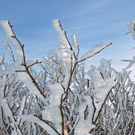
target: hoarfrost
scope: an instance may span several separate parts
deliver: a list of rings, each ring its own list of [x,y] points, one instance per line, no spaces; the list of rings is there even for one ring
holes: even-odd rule
[[[95,120],[99,112],[101,107],[105,100],[105,99],[107,96],[110,90],[116,85],[117,81],[114,80],[114,78],[111,78],[103,79],[100,72],[96,70],[92,71],[89,71],[88,74],[90,76],[91,80],[94,84],[94,89],[93,93],[95,100],[94,99],[94,104],[96,108],[96,110],[94,116],[94,120]]]
[[[123,60],[121,61],[128,62],[129,62],[129,65],[124,69],[127,69],[131,67],[135,62],[135,57],[134,55],[133,60]]]
[[[38,118],[34,116],[31,114],[27,115],[18,115],[18,117],[23,119],[23,121],[29,121],[35,123],[36,123],[45,129],[47,129],[48,133],[52,134],[53,135],[57,135],[57,133],[49,126]]]
[[[85,86],[91,81],[85,78],[84,66],[85,66],[84,60],[93,56],[98,53],[106,47],[112,44],[111,42],[105,42],[93,47],[93,49],[77,60],[79,53],[79,44],[76,39],[75,35],[72,36],[72,45],[78,50],[76,55],[66,35],[66,34],[61,25],[59,20],[53,20],[52,22],[54,27],[56,31],[59,35],[59,44],[55,50],[50,51],[51,56],[45,56],[44,59],[45,66],[40,64],[43,68],[44,72],[41,71],[38,75],[36,71],[32,69],[33,64],[38,64],[38,60],[26,60],[25,58],[24,47],[19,41],[13,31],[9,21],[1,21],[1,24],[3,27],[7,36],[6,36],[12,43],[16,49],[17,59],[16,61],[5,68],[2,69],[0,73],[3,78],[0,78],[0,86],[3,91],[1,91],[1,97],[0,102],[2,107],[6,106],[4,112],[6,116],[10,116],[14,124],[14,118],[18,117],[17,121],[15,126],[22,128],[21,130],[25,135],[25,132],[29,134],[32,131],[34,135],[35,133],[41,131],[40,126],[44,128],[49,134],[65,134],[72,134],[75,130],[75,134],[78,135],[82,134],[84,135],[88,135],[90,130],[96,126],[92,125],[93,120],[94,106],[95,105],[96,108],[95,117],[97,117],[99,111],[109,91],[115,84],[114,78],[103,78],[99,71],[93,70],[89,73],[91,80],[95,85],[95,89],[92,94],[89,86]],[[8,51],[13,54],[9,45]],[[93,94],[94,96],[94,105],[93,104]],[[8,104],[12,105],[12,109]],[[27,93],[29,89],[30,94]],[[80,61],[83,61],[80,65]],[[26,87],[22,87],[23,84]],[[97,101],[100,102],[97,105]],[[5,96],[7,98],[2,98]],[[4,86],[7,85],[7,88]],[[52,125],[47,124],[51,123]],[[15,95],[12,97],[11,95]]]
[[[1,64],[3,60],[3,56],[0,56],[0,62]]]
[[[39,91],[35,85],[32,81],[29,75],[27,74],[29,73],[24,72],[20,72],[16,75],[18,76],[18,80],[19,80],[26,84],[31,94],[38,96],[41,100],[45,101],[45,99],[41,93]]]
[[[79,122],[76,126],[75,131],[75,135],[81,135],[79,134],[85,135],[89,135],[90,129],[92,129],[96,126],[94,125],[92,125],[92,118],[94,110],[94,107],[92,103],[92,98],[91,100],[90,96],[84,96],[84,98],[86,101],[86,102],[80,105],[79,108],[79,112],[80,118]],[[84,112],[86,108],[87,106],[88,108],[89,113],[87,119],[84,119],[85,115],[84,117]]]
[[[37,62],[37,60],[27,60],[26,63],[27,66],[29,66]]]
[[[64,92],[63,89],[59,83],[54,83],[56,84],[51,84],[48,86],[51,91],[52,94],[51,94],[49,99],[50,105],[49,104],[43,112],[42,110],[42,115],[44,119],[51,121],[52,121],[55,123],[55,127],[56,126],[58,131],[60,132],[62,131],[61,126],[62,121],[61,116],[60,108],[59,108],[61,101],[61,96],[63,93]]]
[[[2,21],[0,22],[6,34],[6,38],[10,40],[14,46],[16,50],[17,59],[18,61],[23,62],[24,59],[23,56],[22,46],[20,44],[16,39],[16,37],[12,30],[10,26],[10,23],[7,19],[7,21]]]
[[[102,42],[104,43],[100,43],[100,44],[93,47],[92,50],[91,50],[84,55],[78,60],[77,61],[77,62],[82,61],[93,56],[94,55],[98,53],[102,50],[113,43],[109,42]]]
[[[129,34],[130,32],[135,40],[135,19],[131,20],[130,19],[130,24],[125,26],[127,27],[129,31],[128,34]]]

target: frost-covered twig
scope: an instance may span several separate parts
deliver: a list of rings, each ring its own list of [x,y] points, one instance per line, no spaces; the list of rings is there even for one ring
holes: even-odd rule
[[[100,43],[99,45],[93,47],[92,50],[91,50],[84,55],[78,60],[76,61],[79,62],[83,61],[95,55],[105,48],[111,45],[113,43],[109,42],[102,42],[104,43]]]
[[[28,121],[36,123],[42,127],[48,130],[48,132],[54,135],[58,134],[59,135],[61,134],[55,129],[53,128],[55,127],[53,127],[44,120],[36,116],[30,114],[28,115],[18,115],[18,117],[23,119],[23,121],[29,120]]]
[[[52,22],[53,23],[53,26],[55,28],[56,31],[59,35],[60,39],[59,39],[60,44],[63,44],[64,43],[65,47],[67,47],[70,48],[71,51],[73,51],[73,49],[68,39],[66,34],[66,31],[64,31],[59,20],[54,20]],[[75,59],[77,59],[75,54],[73,53]],[[74,41],[75,41],[75,40]],[[75,43],[75,42],[74,42]]]
[[[38,96],[43,100],[44,100],[45,96],[41,90],[40,89],[34,78],[33,78],[28,69],[31,66],[37,64],[39,64],[39,62],[35,61],[33,62],[32,60],[33,63],[27,65],[27,61],[26,61],[24,49],[24,45],[22,45],[16,36],[9,21],[1,21],[1,24],[3,27],[7,36],[5,37],[7,38],[11,41],[14,46],[16,50],[17,59],[13,64],[9,65],[7,69],[4,71],[2,72],[5,74],[13,73],[17,71],[23,70],[26,72],[18,72],[18,76],[21,81],[26,83],[31,93],[32,93]]]
[[[77,56],[77,59],[79,54],[80,48],[79,47],[79,43],[77,42],[76,35],[73,35],[72,38],[72,45],[77,48],[76,58]]]
[[[51,57],[44,57],[44,62],[45,66],[42,65],[42,63],[36,60],[26,60],[25,56],[24,47],[17,38],[9,22],[10,21],[2,21],[1,23],[7,35],[7,38],[10,39],[16,50],[17,60],[6,68],[0,72],[2,76],[8,75],[9,79],[9,83],[7,85],[4,96],[11,105],[14,116],[18,116],[19,125],[22,129],[22,134],[28,133],[29,135],[31,131],[36,132],[33,128],[40,131],[47,130],[49,133],[62,135],[71,134],[81,134],[88,133],[90,129],[94,128],[92,121],[93,112],[94,114],[94,121],[98,115],[98,113],[102,107],[103,102],[106,98],[107,94],[103,95],[103,98],[97,97],[105,92],[108,93],[111,88],[115,85],[114,81],[110,76],[109,80],[102,72],[98,71],[96,72],[92,71],[93,78],[99,78],[98,82],[94,80],[86,78],[84,68],[85,64],[84,61],[98,53],[102,50],[113,43],[109,42],[104,42],[97,46],[94,46],[92,50],[87,53],[78,60],[79,50],[79,44],[76,39],[75,35],[72,36],[72,45],[77,48],[77,55],[70,44],[65,32],[62,27],[59,20],[53,20],[53,25],[55,29],[59,35],[59,45],[56,50],[51,50]],[[42,70],[39,74],[31,67],[36,64],[40,65],[43,68],[44,72]],[[96,104],[95,99],[101,100],[101,104]],[[9,100],[9,97],[12,93],[15,97],[11,100]],[[95,91],[91,90],[92,84],[94,82]],[[12,73],[15,73],[16,78],[13,79]],[[84,127],[84,130],[80,131],[80,127]],[[94,106],[97,109],[94,113]],[[31,95],[28,94],[28,89],[29,91]],[[21,85],[20,82],[24,82]],[[11,78],[13,81],[10,81]],[[96,77],[93,75],[97,75]]]
[[[9,54],[9,55],[12,59],[11,60],[15,62],[15,60],[14,56],[13,51],[10,44],[6,42],[2,43],[4,44]]]
[[[128,28],[129,32],[127,33],[126,34],[126,35],[130,33],[131,33],[134,39],[135,39],[135,19],[131,20],[130,19],[130,24],[125,26]]]
[[[133,60],[123,60],[121,61],[128,62],[129,62],[129,65],[124,69],[127,69],[131,67],[135,62],[135,57],[134,55]]]

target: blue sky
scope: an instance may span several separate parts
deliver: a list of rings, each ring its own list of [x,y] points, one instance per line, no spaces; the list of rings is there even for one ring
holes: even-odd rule
[[[131,19],[135,19],[135,0],[11,0],[0,0],[0,20],[9,20],[14,27],[13,28],[18,38],[25,46],[26,55],[27,59],[37,59],[42,60],[43,56],[47,55],[51,49],[55,49],[58,44],[58,36],[57,34],[52,26],[51,20],[56,19],[60,20],[64,30],[66,30],[68,38],[71,42],[71,35],[76,34],[77,39],[80,44],[80,57],[85,53],[93,47],[91,46],[97,45],[102,42],[106,41],[113,42],[112,46],[108,47],[99,54],[86,61],[87,69],[92,64],[99,65],[101,58],[112,59],[112,63],[113,67],[119,71],[123,68],[125,68],[128,63],[121,62],[122,59],[131,59],[135,55],[133,48],[135,45],[135,41],[133,40],[131,35],[125,36],[124,35],[128,30],[126,27],[130,22]],[[6,54],[5,49],[1,42],[8,41],[4,38],[5,34],[2,27],[0,27],[0,55]],[[10,59],[6,55],[6,60]]]

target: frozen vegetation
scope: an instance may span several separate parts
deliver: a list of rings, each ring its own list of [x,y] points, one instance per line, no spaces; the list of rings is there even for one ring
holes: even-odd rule
[[[6,34],[5,38],[9,39],[9,40],[12,45],[6,42],[3,43],[7,50],[12,61],[12,64],[6,64],[4,60],[4,56],[0,56],[0,134],[3,135],[72,135],[90,135],[88,134],[101,135],[103,134],[108,135],[129,135],[134,133],[135,103],[134,104],[135,96],[135,86],[129,76],[130,72],[125,71],[134,64],[135,60],[122,60],[130,63],[123,71],[119,72],[112,68],[110,60],[102,59],[98,68],[92,65],[89,71],[85,71],[85,60],[92,57],[113,43],[109,42],[104,42],[97,45],[81,57],[79,57],[80,48],[75,35],[72,36],[72,45],[68,39],[66,33],[63,29],[59,20],[52,20],[53,26],[59,36],[59,44],[56,49],[50,51],[49,56],[44,56],[43,61],[33,60],[27,60],[25,56],[24,46],[17,38],[9,21],[2,21],[0,22]],[[129,30],[127,34],[132,33],[132,35],[135,39],[135,20],[131,20],[130,24],[126,26]],[[42,71],[38,73],[36,71],[33,67],[35,65],[42,67]],[[12,50],[13,46],[15,49],[15,56]],[[74,46],[75,50],[72,50]]]

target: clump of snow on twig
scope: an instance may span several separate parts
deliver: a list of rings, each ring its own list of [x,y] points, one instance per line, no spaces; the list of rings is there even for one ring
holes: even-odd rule
[[[131,20],[130,19],[130,24],[125,26],[128,28],[129,32],[128,32],[124,35],[128,35],[130,32],[135,40],[135,19]]]

